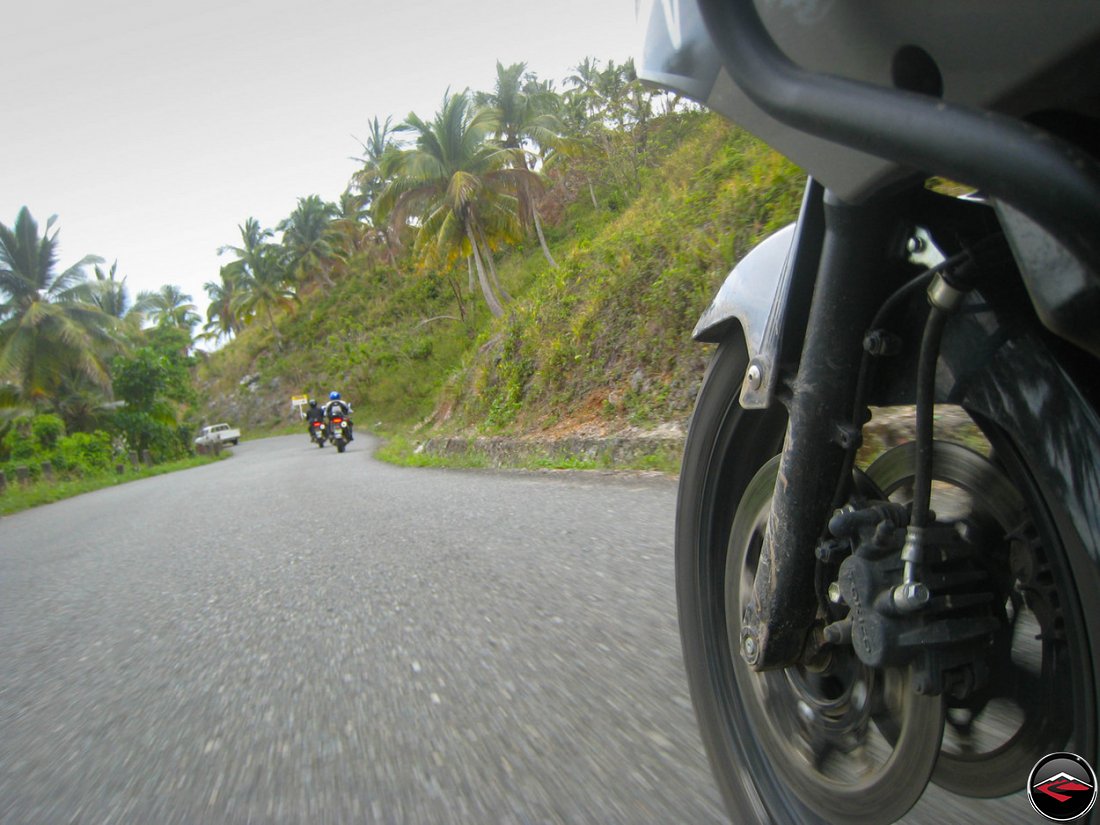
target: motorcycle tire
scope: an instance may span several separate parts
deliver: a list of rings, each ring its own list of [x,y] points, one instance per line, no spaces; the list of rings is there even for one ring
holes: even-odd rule
[[[751,523],[754,510],[766,509],[775,472],[773,458],[781,451],[787,421],[786,410],[778,403],[765,410],[742,410],[738,399],[748,360],[742,334],[737,329],[716,350],[707,369],[686,440],[677,505],[675,565],[679,622],[687,675],[701,736],[717,783],[733,821],[744,823],[903,822],[910,803],[891,804],[891,785],[920,782],[913,822],[960,821],[982,815],[989,821],[1029,821],[1034,814],[1022,792],[991,801],[979,786],[961,795],[947,775],[957,766],[979,779],[988,765],[1021,763],[1021,756],[991,751],[986,762],[951,761],[941,750],[939,758],[949,769],[909,778],[886,757],[879,782],[848,787],[817,775],[816,752],[808,756],[766,729],[786,714],[797,731],[797,715],[804,710],[793,691],[771,692],[777,681],[789,685],[799,682],[798,667],[756,675],[746,667],[730,637],[741,617],[726,615],[732,577],[744,573],[733,553],[745,541],[734,519]],[[1028,710],[1068,718],[1067,724],[1025,723],[1027,747],[1074,751],[1095,762],[1097,714],[1089,628],[1066,556],[1066,540],[1058,533],[1065,520],[1051,517],[1055,493],[1042,489],[1014,444],[1020,440],[975,417],[993,446],[996,463],[1026,503],[1056,594],[1059,632],[1065,635],[1056,675],[1067,682],[1061,702]],[[890,747],[901,729],[876,720],[868,728]],[[907,710],[909,722],[936,718],[932,707],[924,706]],[[940,747],[939,738],[911,746],[916,759],[929,759],[929,741]],[[876,670],[880,687],[905,676]],[[1020,774],[1015,788],[1022,789],[1028,778]],[[747,689],[758,679],[764,689]],[[848,758],[842,751],[826,758]]]
[[[342,441],[338,440],[336,443],[337,449],[339,453],[344,453],[346,448],[346,444]]]

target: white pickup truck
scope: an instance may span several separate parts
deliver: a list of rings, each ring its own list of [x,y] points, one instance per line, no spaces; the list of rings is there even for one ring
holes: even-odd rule
[[[194,439],[194,443],[199,446],[210,446],[229,443],[235,445],[239,443],[240,435],[240,429],[232,428],[226,423],[219,423],[214,425],[203,427],[199,435]]]

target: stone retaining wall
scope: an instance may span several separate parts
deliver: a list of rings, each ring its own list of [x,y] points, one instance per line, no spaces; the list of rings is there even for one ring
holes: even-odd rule
[[[511,437],[444,437],[428,439],[420,449],[428,454],[442,456],[480,455],[485,457],[491,466],[504,467],[545,460],[560,462],[576,461],[591,462],[602,467],[631,466],[651,456],[662,456],[678,462],[683,450],[684,435],[652,435],[577,436],[547,439]]]
[[[649,431],[638,430],[609,435],[554,437],[465,437],[455,436],[430,438],[417,451],[439,456],[483,455],[492,467],[508,467],[546,460],[553,462],[584,461],[605,468],[635,466],[647,457],[660,456],[678,465],[683,453],[685,433],[678,425],[669,425],[659,430]],[[873,418],[864,428],[864,447],[859,459],[866,463],[878,452],[914,438],[912,407],[875,408]],[[935,437],[962,442],[979,448],[980,434],[963,411],[956,407],[937,407],[934,424]]]

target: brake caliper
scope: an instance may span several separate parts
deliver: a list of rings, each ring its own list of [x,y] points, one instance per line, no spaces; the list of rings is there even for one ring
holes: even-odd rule
[[[834,645],[850,644],[856,655],[866,666],[877,668],[913,665],[916,692],[935,696],[946,692],[958,699],[985,685],[990,674],[986,661],[996,633],[1004,624],[1004,606],[996,597],[996,587],[983,560],[985,543],[978,526],[967,521],[935,522],[925,529],[925,553],[922,567],[920,608],[912,608],[913,600],[899,598],[904,577],[904,546],[909,516],[906,506],[890,502],[867,502],[837,510],[828,526],[832,537],[822,542],[817,551],[818,559],[839,568],[829,590],[830,612],[835,619],[824,627],[825,642]]]

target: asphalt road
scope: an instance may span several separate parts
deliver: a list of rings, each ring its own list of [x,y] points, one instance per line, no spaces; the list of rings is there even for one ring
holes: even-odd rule
[[[698,739],[681,664],[675,614],[671,550],[675,487],[668,479],[598,475],[470,472],[400,469],[370,459],[370,441],[361,436],[344,455],[310,446],[305,435],[243,443],[229,461],[92,493],[0,520],[0,823],[325,823],[702,823],[726,821]]]

